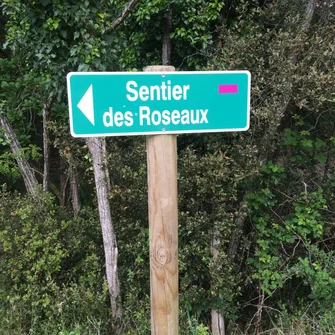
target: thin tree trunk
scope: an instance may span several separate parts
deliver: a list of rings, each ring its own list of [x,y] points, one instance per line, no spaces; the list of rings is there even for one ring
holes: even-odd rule
[[[62,203],[65,204],[66,194],[66,189],[68,181],[70,180],[70,196],[72,200],[72,205],[74,217],[77,217],[81,208],[81,204],[79,192],[79,186],[77,170],[74,161],[71,149],[68,145],[65,149],[65,157],[68,165],[67,178],[61,178],[61,184],[62,182],[61,189]],[[61,161],[61,165],[64,169],[65,165],[65,162]]]
[[[5,139],[10,141],[10,146],[13,154],[14,154],[22,176],[24,181],[25,186],[28,194],[36,200],[40,199],[39,198],[36,189],[38,183],[33,171],[30,166],[28,162],[24,157],[22,153],[22,148],[13,129],[9,123],[7,118],[0,109],[0,124],[4,130],[4,135]]]
[[[172,14],[170,9],[166,14],[164,18],[164,31],[162,41],[162,65],[170,65],[171,63],[171,40],[170,36],[172,29]]]
[[[69,170],[70,184],[70,185],[72,201],[74,216],[77,217],[79,213],[81,207],[81,203],[79,193],[79,186],[77,172],[76,168],[74,166],[70,160]]]
[[[245,220],[245,216],[240,216],[236,218],[235,223],[235,228],[232,234],[228,248],[227,253],[228,259],[232,262],[234,261],[239,245],[243,230]]]
[[[141,0],[129,0],[125,5],[121,14],[113,21],[111,25],[106,31],[106,33],[108,33],[112,30],[118,28],[121,23],[129,16],[132,11],[140,1]]]
[[[219,313],[219,311],[212,307],[211,312],[211,325],[212,335],[225,335],[225,323],[223,315]],[[221,242],[214,232],[212,239],[211,247],[212,253],[212,255],[214,259],[218,257],[219,253],[219,247]]]
[[[51,191],[55,194],[59,201],[61,201],[61,198],[60,191],[56,185],[50,181],[49,182],[49,187]],[[33,163],[30,163],[31,168],[35,175],[37,175],[41,177],[42,180],[43,178],[43,170],[41,169],[32,162]],[[38,178],[37,178],[38,180],[40,179]]]
[[[305,17],[302,27],[303,32],[307,33],[310,27],[313,16],[315,11],[316,5],[317,0],[311,0],[307,3]]]
[[[282,101],[282,107],[279,111],[274,111],[273,116],[277,118],[278,122],[274,124],[276,128],[274,129],[269,129],[269,132],[274,135],[279,125],[281,120],[285,114],[286,111],[289,106],[291,101],[293,84],[290,77],[287,81],[286,86],[283,90]],[[310,27],[311,22],[315,11],[316,5],[316,0],[309,0],[306,6],[304,15],[304,19],[301,25],[301,33],[307,33]],[[298,56],[298,52],[296,51],[287,59],[294,65],[292,68],[296,65]],[[292,72],[292,79],[294,74]]]
[[[65,173],[66,167],[66,163],[65,159],[61,156],[60,157],[60,204],[61,206],[65,206],[66,192],[68,182],[69,178],[69,173]]]
[[[50,149],[49,130],[47,124],[49,117],[51,109],[53,98],[54,97],[50,97],[44,104],[43,109],[43,144],[44,162],[43,183],[43,192],[47,192],[49,187],[50,169]]]
[[[225,335],[225,323],[223,315],[221,314],[216,310],[212,308],[211,311],[211,315],[212,335]]]
[[[115,320],[121,319],[122,313],[122,308],[117,264],[118,256],[118,249],[113,224],[111,217],[111,213],[108,195],[110,188],[109,172],[108,171],[106,155],[106,143],[104,139],[100,138],[87,138],[86,142],[93,158],[94,174],[98,203],[99,214],[102,231],[105,255],[106,269],[106,273],[110,296],[112,313]],[[125,20],[140,1],[141,0],[129,0],[125,5],[120,16],[113,21],[110,28],[105,31],[107,33],[116,28]]]
[[[106,143],[104,139],[98,138],[87,138],[86,142],[91,153],[93,161],[94,173],[96,188],[98,202],[98,206],[103,239],[105,256],[106,272],[107,279],[110,296],[112,313],[114,320],[118,321],[121,317],[122,313],[122,309],[120,291],[117,263],[118,257],[118,251],[115,232],[111,216],[111,211],[108,196],[110,189],[110,183],[106,153]]]

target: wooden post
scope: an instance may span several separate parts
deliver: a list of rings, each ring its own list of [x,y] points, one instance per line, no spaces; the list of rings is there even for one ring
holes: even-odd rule
[[[150,244],[150,276],[151,298],[151,335],[178,335],[178,220],[178,208],[177,204],[178,200],[177,185],[177,144],[176,135],[155,135],[147,137],[148,192]],[[170,72],[176,70],[171,66],[150,66],[144,69],[149,72]]]

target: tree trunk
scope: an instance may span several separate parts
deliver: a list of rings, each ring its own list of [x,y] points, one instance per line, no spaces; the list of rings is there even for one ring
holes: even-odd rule
[[[228,259],[232,262],[233,262],[237,253],[238,247],[239,247],[240,239],[242,235],[245,218],[245,217],[240,216],[236,218],[235,223],[235,228],[232,234],[232,236],[230,240],[227,252]]]
[[[225,323],[223,315],[218,312],[215,308],[211,308],[211,325],[212,335],[225,335]],[[220,241],[214,232],[212,239],[211,244],[212,255],[214,259],[218,257],[219,253],[218,249],[220,245]]]
[[[24,181],[25,186],[28,194],[36,200],[40,199],[39,198],[36,189],[38,183],[33,171],[30,166],[28,162],[25,158],[22,153],[22,148],[13,129],[9,123],[7,117],[3,114],[0,113],[0,124],[4,129],[4,135],[5,139],[10,141],[10,146],[13,154],[14,154],[22,176]]]
[[[106,33],[108,33],[112,30],[118,28],[121,23],[125,20],[136,6],[140,1],[141,0],[129,0],[125,5],[121,14],[113,21],[111,25],[106,31]]]
[[[77,171],[72,162],[70,162],[69,169],[70,185],[72,201],[73,213],[74,211],[74,217],[77,217],[79,213],[81,207],[81,203],[79,193],[79,185],[78,180]]]
[[[114,320],[118,321],[121,317],[122,311],[117,263],[118,257],[118,251],[115,233],[111,216],[111,211],[108,196],[110,189],[110,183],[106,153],[106,143],[104,139],[98,138],[87,138],[86,142],[91,153],[93,161],[94,173],[96,188],[98,202],[98,206],[103,239],[104,247],[106,269],[106,273],[111,302],[112,313]]]
[[[43,192],[47,192],[49,187],[50,169],[50,149],[49,130],[47,124],[49,117],[53,100],[53,96],[44,103],[43,110],[43,145],[44,161],[43,182]]]
[[[60,204],[61,206],[65,206],[66,200],[66,191],[69,178],[69,173],[65,173],[66,169],[66,163],[65,159],[61,156],[60,157],[60,188],[59,186],[60,192]]]
[[[212,308],[211,311],[211,315],[212,335],[225,335],[225,324],[224,317],[216,310]]]
[[[277,119],[277,122],[273,122],[274,126],[273,127],[269,127],[267,136],[265,134],[266,141],[270,142],[277,132],[277,130],[286,112],[286,111],[290,104],[292,99],[292,94],[293,82],[292,78],[295,76],[293,72],[291,78],[288,77],[288,79],[286,83],[286,87],[283,88],[282,101],[282,107],[277,110],[273,110],[273,118]],[[316,0],[309,0],[305,8],[304,18],[301,24],[301,32],[306,34],[308,31],[315,11],[316,5]],[[294,69],[297,63],[298,55],[298,50],[289,55],[292,57],[288,57],[288,61],[287,64],[291,64],[292,69]]]
[[[172,30],[172,14],[170,9],[166,14],[164,18],[164,32],[162,38],[162,65],[170,65],[171,63],[171,41],[170,34]]]
[[[316,0],[310,0],[307,5],[306,8],[305,18],[303,24],[302,23],[302,28],[303,32],[307,33],[309,29],[313,16],[315,11],[316,5]]]

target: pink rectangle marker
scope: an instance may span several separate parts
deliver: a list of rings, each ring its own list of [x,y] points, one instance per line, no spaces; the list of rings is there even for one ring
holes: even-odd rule
[[[221,94],[233,94],[238,93],[238,85],[236,84],[222,84],[218,86],[218,93]]]

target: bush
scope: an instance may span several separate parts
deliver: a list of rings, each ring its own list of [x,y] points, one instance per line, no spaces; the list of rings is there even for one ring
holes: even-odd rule
[[[109,320],[109,299],[107,286],[104,282],[103,269],[103,260],[100,236],[100,227],[94,212],[89,209],[83,209],[81,217],[74,219],[62,208],[56,205],[53,197],[48,194],[41,196],[41,203],[35,203],[32,199],[16,194],[10,194],[3,190],[0,194],[0,258],[2,270],[0,274],[0,322],[3,333],[56,334],[65,329],[85,329],[86,334],[107,331]]]

